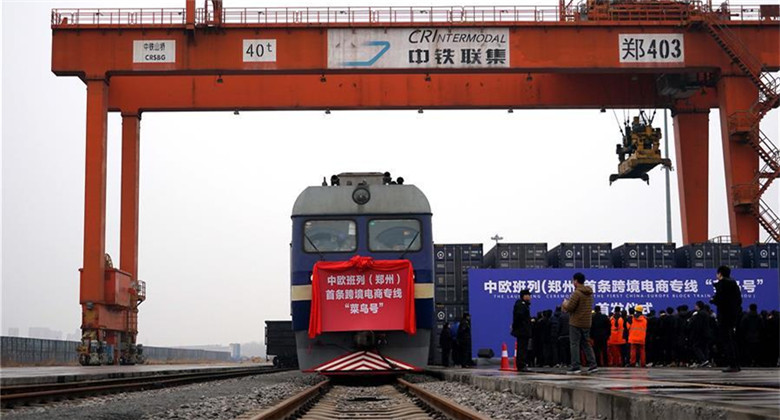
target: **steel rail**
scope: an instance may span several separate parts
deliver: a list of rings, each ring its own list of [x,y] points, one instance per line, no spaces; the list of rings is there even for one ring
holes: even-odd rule
[[[273,368],[261,367],[259,368],[241,369],[213,372],[199,372],[175,374],[166,374],[126,378],[85,381],[65,383],[34,384],[4,387],[0,390],[0,402],[3,407],[12,407],[19,404],[84,397],[93,395],[161,388],[192,383],[279,372],[287,370]]]
[[[304,390],[272,407],[265,410],[250,418],[252,420],[281,420],[289,417],[297,411],[307,405],[326,392],[330,384],[330,380],[325,380],[317,384]]]
[[[411,394],[419,398],[434,409],[443,413],[451,418],[461,420],[490,420],[490,418],[479,413],[469,408],[456,403],[451,400],[426,390],[405,380],[399,378],[397,381],[399,385],[407,390]]]
[[[240,417],[252,420],[281,420],[289,418],[295,415],[306,415],[302,412],[313,409],[319,399],[325,395],[330,389],[330,381],[326,380],[282,401],[278,404],[251,417]],[[400,378],[396,380],[396,385],[412,396],[418,399],[423,406],[443,414],[449,418],[461,420],[489,420],[490,418],[444,397],[425,390]]]

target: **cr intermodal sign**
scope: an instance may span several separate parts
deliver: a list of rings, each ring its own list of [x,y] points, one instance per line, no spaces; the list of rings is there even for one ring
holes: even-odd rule
[[[328,34],[328,69],[359,69],[363,70],[376,69],[472,68],[490,69],[495,68],[508,68],[510,63],[509,32],[508,28],[402,28],[366,29],[329,29]]]
[[[500,354],[501,342],[506,343],[512,347],[515,339],[510,335],[513,308],[521,290],[528,289],[532,294],[531,313],[535,316],[537,312],[555,308],[572,293],[574,287],[571,281],[572,275],[578,270],[586,275],[586,284],[594,290],[594,304],[602,307],[602,312],[608,314],[617,306],[624,308],[642,305],[645,313],[652,309],[658,313],[664,309],[685,304],[692,310],[695,302],[700,300],[708,303],[714,293],[715,269],[475,269],[469,272],[469,308],[472,318],[472,354],[483,348],[492,348],[496,354]],[[780,296],[779,273],[777,269],[736,269],[731,272],[742,292],[744,311],[752,303],[757,304],[759,311],[780,309]]]

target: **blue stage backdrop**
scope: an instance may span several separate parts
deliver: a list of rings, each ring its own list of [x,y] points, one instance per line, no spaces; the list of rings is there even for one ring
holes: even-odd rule
[[[573,292],[572,275],[578,270],[568,269],[471,269],[469,273],[469,308],[472,319],[472,352],[474,358],[479,348],[492,348],[496,355],[501,355],[501,343],[506,343],[512,356],[515,339],[510,334],[513,307],[521,290],[528,288],[532,293],[531,312],[533,316],[544,310],[552,310]],[[715,269],[580,269],[586,276],[586,282],[594,291],[594,303],[602,307],[602,312],[609,314],[615,306],[628,307],[643,305],[645,314],[652,308],[658,313],[662,309],[687,304],[692,311],[695,302],[700,300],[708,303],[714,292]],[[743,295],[743,310],[747,310],[749,304],[757,303],[759,310],[780,309],[780,298],[779,273],[777,269],[733,269],[732,274],[739,284]]]

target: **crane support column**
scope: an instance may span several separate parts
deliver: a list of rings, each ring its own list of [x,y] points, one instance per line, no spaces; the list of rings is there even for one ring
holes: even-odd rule
[[[95,305],[104,301],[105,250],[106,192],[107,130],[108,92],[108,86],[105,80],[87,80],[86,128],[85,191],[83,268],[81,274],[80,300],[83,306],[89,302]],[[83,325],[82,328],[96,328],[98,325]]]
[[[693,109],[691,110],[676,110],[673,121],[675,135],[676,161],[681,217],[681,225],[684,244],[707,241],[708,237],[708,140],[709,109]]]
[[[79,359],[81,364],[100,364],[100,344],[108,338],[105,333],[104,326],[107,321],[105,302],[106,287],[105,276],[106,263],[105,252],[106,190],[107,140],[108,86],[106,80],[102,79],[87,79],[85,185],[83,266],[81,270],[80,287],[80,302],[82,306],[82,343],[79,349]]]
[[[757,130],[749,116],[751,108],[758,99],[758,88],[747,76],[722,76],[717,84],[726,182],[731,240],[746,245],[757,242],[759,238],[759,223],[752,213],[753,199],[756,193],[753,181],[759,168],[759,158],[757,153],[748,142],[746,134],[753,130]]]
[[[118,357],[115,362],[123,364],[134,364],[143,362],[142,351],[136,343],[138,328],[138,307],[145,298],[145,287],[144,282],[138,279],[138,236],[139,214],[139,181],[140,159],[140,112],[122,112],[122,160],[120,234],[120,270],[115,274],[120,278],[124,275],[125,281],[121,299],[125,304],[120,310],[124,311],[126,322],[119,331],[115,332]]]
[[[129,273],[133,279],[137,281],[138,269],[138,232],[139,210],[139,176],[140,114],[136,112],[131,114],[122,113],[122,157],[121,180],[121,204],[120,227],[120,270]]]

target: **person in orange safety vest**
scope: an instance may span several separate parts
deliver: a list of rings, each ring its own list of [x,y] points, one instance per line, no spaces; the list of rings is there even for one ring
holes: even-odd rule
[[[647,319],[643,315],[643,308],[640,304],[635,307],[634,319],[629,328],[629,336],[628,341],[631,348],[631,365],[635,366],[637,362],[637,353],[639,353],[639,359],[640,367],[644,368],[646,364],[645,361],[645,348],[647,325]]]
[[[621,307],[615,307],[613,315],[610,319],[610,326],[611,332],[608,341],[608,362],[609,366],[616,367],[622,366],[622,361],[621,348],[625,343],[624,334],[625,322],[621,315],[622,309]]]

